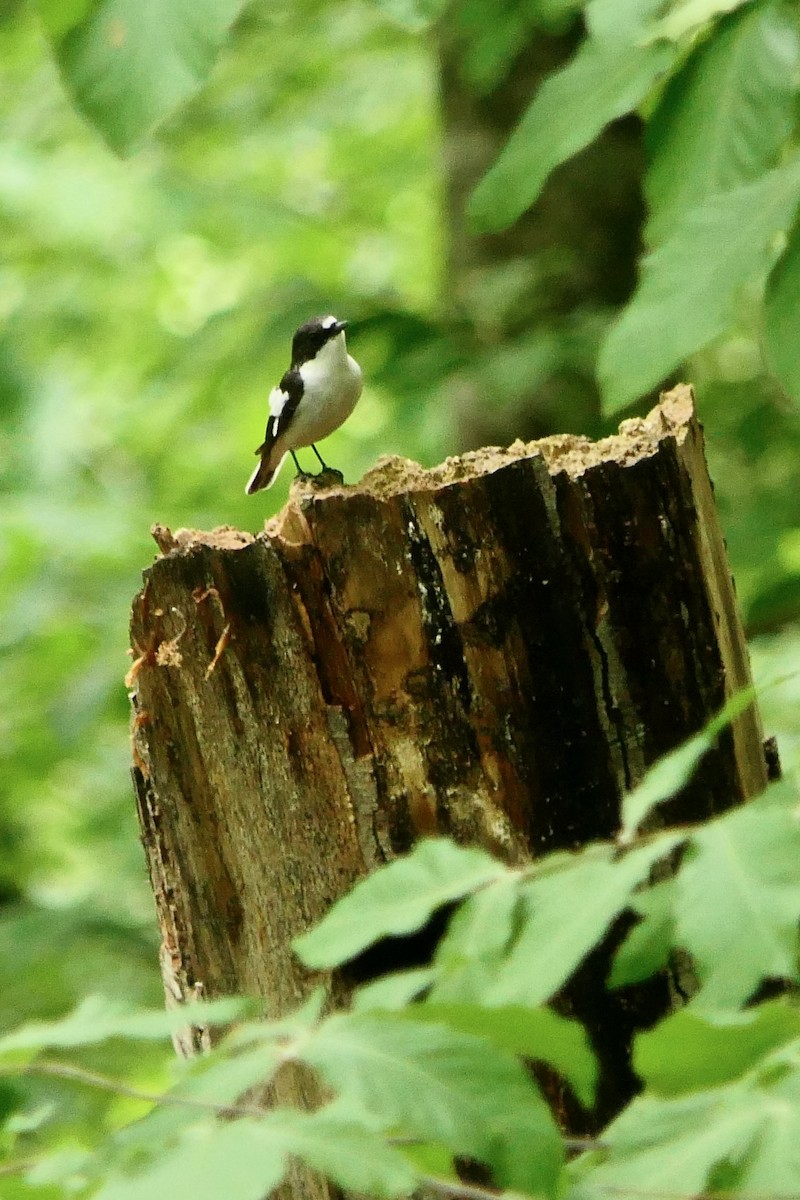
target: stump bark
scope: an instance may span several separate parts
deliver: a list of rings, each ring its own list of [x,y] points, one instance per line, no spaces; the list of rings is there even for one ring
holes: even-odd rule
[[[616,833],[622,798],[652,762],[703,726],[730,695],[750,682],[748,658],[689,387],[668,393],[646,419],[623,422],[619,434],[596,443],[568,436],[476,452],[429,471],[401,459],[385,459],[356,486],[319,491],[296,482],[286,509],[257,536],[225,528],[209,532],[155,530],[162,553],[146,572],[132,615],[133,770],[142,829],[163,940],[165,982],[172,997],[256,992],[272,1016],[298,1005],[312,982],[290,953],[291,939],[319,919],[356,880],[432,833],[482,845],[512,862]],[[667,819],[701,819],[762,791],[767,777],[759,716],[753,705],[723,734],[690,785],[668,806]],[[635,1088],[619,1030],[634,1019],[603,1007],[602,978],[588,974],[575,1006],[593,1030],[606,1077],[605,1116]],[[295,1079],[288,1099],[304,1099],[304,1085]]]

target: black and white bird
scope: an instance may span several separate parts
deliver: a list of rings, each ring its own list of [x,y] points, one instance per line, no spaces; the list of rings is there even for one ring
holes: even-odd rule
[[[269,396],[269,414],[263,443],[256,451],[261,460],[247,484],[245,493],[250,494],[272,486],[287,454],[291,453],[298,471],[302,473],[295,453],[296,449],[311,446],[322,466],[326,466],[314,444],[333,432],[350,416],[360,396],[362,388],[362,372],[356,361],[348,354],[345,336],[346,322],[330,315],[312,319],[299,327],[293,336],[291,365]]]

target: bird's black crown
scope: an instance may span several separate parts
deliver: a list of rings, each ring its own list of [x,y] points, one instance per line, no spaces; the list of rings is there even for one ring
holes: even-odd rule
[[[296,367],[313,359],[321,348],[332,338],[338,335],[346,327],[347,322],[338,320],[331,316],[323,316],[314,318],[300,326],[295,333],[292,342],[292,366]]]

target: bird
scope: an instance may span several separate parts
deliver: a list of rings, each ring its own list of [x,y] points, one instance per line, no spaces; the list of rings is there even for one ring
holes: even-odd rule
[[[361,368],[348,353],[345,334],[349,322],[327,315],[314,318],[300,325],[293,336],[291,365],[268,397],[269,413],[263,442],[255,452],[261,459],[246,485],[246,494],[251,495],[273,484],[288,453],[292,455],[299,474],[303,474],[295,453],[296,449],[311,446],[323,469],[328,469],[315,444],[337,429],[352,413],[361,394],[363,382]]]

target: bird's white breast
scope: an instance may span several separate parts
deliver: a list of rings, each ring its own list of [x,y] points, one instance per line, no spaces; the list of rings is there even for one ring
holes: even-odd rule
[[[347,352],[344,334],[340,333],[325,344],[313,359],[300,367],[304,390],[289,432],[295,446],[300,447],[325,438],[343,423],[354,409],[362,390],[362,375],[360,367]]]

